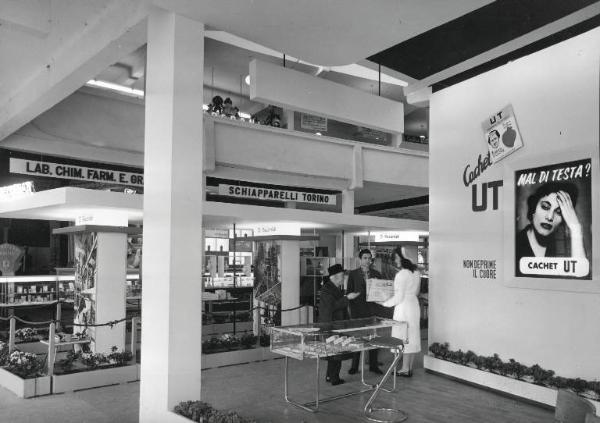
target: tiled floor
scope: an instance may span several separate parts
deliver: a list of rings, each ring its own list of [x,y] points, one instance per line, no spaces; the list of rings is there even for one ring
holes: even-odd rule
[[[256,418],[259,422],[347,422],[366,421],[362,416],[362,407],[368,396],[363,394],[324,404],[319,413],[314,414],[306,412],[286,403],[283,398],[283,369],[284,361],[280,359],[204,371],[202,375],[203,400],[218,408],[234,409],[243,415]],[[401,379],[398,391],[393,394],[382,393],[380,405],[404,409],[409,415],[408,423],[500,423],[539,423],[552,421],[553,412],[541,408],[510,399],[425,372],[420,368],[411,379]],[[42,397],[25,400],[19,399],[7,390],[0,388],[0,423],[134,423],[138,421],[138,406],[139,382],[101,388],[60,395]],[[294,398],[305,401],[311,400],[313,394],[314,360],[291,361],[290,376],[294,384],[291,389]],[[359,375],[347,376],[348,360],[343,364],[342,375],[348,383],[335,387],[325,383],[321,384],[323,396],[345,392],[359,387]],[[389,358],[383,355],[381,359],[386,363]],[[322,380],[326,369],[322,365]]]

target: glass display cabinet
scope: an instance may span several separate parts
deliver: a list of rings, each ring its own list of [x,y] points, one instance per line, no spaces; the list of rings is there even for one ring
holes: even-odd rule
[[[396,384],[395,375],[393,371],[401,358],[404,344],[408,343],[408,323],[379,317],[345,320],[322,323],[316,323],[276,327],[271,327],[271,351],[284,356],[284,399],[289,403],[310,412],[318,411],[319,403],[330,401],[370,391],[375,391],[367,405],[369,405],[390,375],[394,375],[393,390]],[[339,359],[350,358],[352,353],[360,353],[362,389],[326,398],[320,398],[319,391],[320,375],[320,358]],[[316,368],[315,377],[315,401],[300,403],[289,398],[289,379],[288,375],[289,357],[297,360],[314,359]],[[370,349],[389,348],[393,352],[395,357],[381,380],[376,384],[367,383],[364,378],[364,352]]]
[[[358,352],[373,348],[369,342],[378,337],[390,337],[393,327],[399,327],[402,341],[406,344],[408,340],[408,323],[377,317],[336,321],[325,323],[313,323],[306,325],[296,325],[271,328],[271,351],[275,353],[299,360],[308,359],[315,359],[347,353]]]

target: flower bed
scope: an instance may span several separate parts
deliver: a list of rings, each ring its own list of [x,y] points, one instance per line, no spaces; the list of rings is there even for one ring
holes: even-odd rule
[[[20,397],[25,398],[48,394],[50,393],[50,377],[43,375],[44,362],[35,354],[19,351],[15,351],[8,355],[8,345],[4,343],[0,342],[0,365],[4,366],[0,371],[0,385],[10,390]]]
[[[226,334],[219,337],[213,337],[206,341],[202,342],[202,354],[210,354],[249,349],[260,347],[268,347],[270,344],[270,338],[268,334],[264,334],[259,337],[252,334],[245,334],[239,337],[234,335]]]
[[[94,370],[81,371],[76,373],[56,374],[52,376],[53,383],[52,392],[53,394],[110,385],[125,383],[139,380],[138,369],[137,364],[117,367],[111,366],[102,366],[98,367]]]
[[[25,379],[20,377],[3,368],[0,368],[0,385],[5,388],[11,391],[21,398],[28,398],[37,396],[50,394],[50,376],[44,376]]]
[[[202,369],[207,369],[251,362],[256,361],[261,361],[275,358],[278,356],[270,352],[270,338],[268,334],[264,334],[259,337],[251,334],[246,334],[239,337],[228,335],[224,335],[220,337],[214,337],[202,343]]]
[[[208,404],[200,401],[188,401],[179,403],[175,408],[174,412],[179,415],[183,416],[195,422],[228,423],[256,423],[256,420],[245,418],[241,416],[235,411],[223,411],[215,409]]]
[[[128,382],[139,380],[139,373],[137,364],[130,364],[132,357],[132,353],[125,351],[119,352],[114,346],[109,354],[96,353],[70,352],[65,359],[58,361],[55,366],[55,371],[52,377],[53,381],[52,393],[59,393]]]
[[[556,389],[568,389],[595,402],[600,400],[600,381],[588,381],[578,378],[566,378],[555,375],[554,371],[543,369],[538,364],[528,367],[512,359],[507,362],[503,361],[497,354],[490,356],[480,356],[471,351],[463,352],[462,350],[454,351],[450,350],[448,343],[433,343],[429,349],[437,361],[429,356],[425,356],[426,367],[431,370],[438,371],[445,374],[506,392],[551,405],[554,405],[556,398]],[[455,364],[447,365],[443,361]],[[510,383],[511,378],[517,383]]]

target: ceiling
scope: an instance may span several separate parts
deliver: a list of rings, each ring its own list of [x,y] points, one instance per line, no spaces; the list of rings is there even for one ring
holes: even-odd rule
[[[600,1],[580,0],[419,0],[381,0],[376,3],[341,0],[255,0],[248,2],[229,0],[48,0],[22,1],[0,0],[0,141],[83,86],[90,79],[96,78],[143,90],[146,50],[146,18],[153,4],[205,23],[205,103],[209,103],[213,95],[229,96],[242,112],[253,113],[264,106],[248,100],[248,87],[244,82],[250,60],[257,58],[405,103],[405,132],[412,135],[428,135],[428,89],[439,89],[533,51],[599,24]],[[359,206],[404,200],[424,196],[410,187],[365,187],[357,197]],[[428,204],[415,204],[367,213],[427,220]],[[405,86],[385,81],[387,77],[401,79]],[[360,77],[344,65],[360,66]]]

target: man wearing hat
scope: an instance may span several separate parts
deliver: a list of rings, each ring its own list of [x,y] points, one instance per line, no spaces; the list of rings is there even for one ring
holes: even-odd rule
[[[361,294],[356,292],[345,294],[342,291],[344,280],[344,270],[341,264],[335,264],[328,268],[328,279],[323,285],[320,291],[319,314],[319,322],[322,323],[348,319],[347,309],[349,300],[353,300]],[[334,357],[330,357],[328,361],[326,381],[330,382],[334,385],[344,384],[344,380],[340,379],[339,374],[341,367],[341,359]]]

